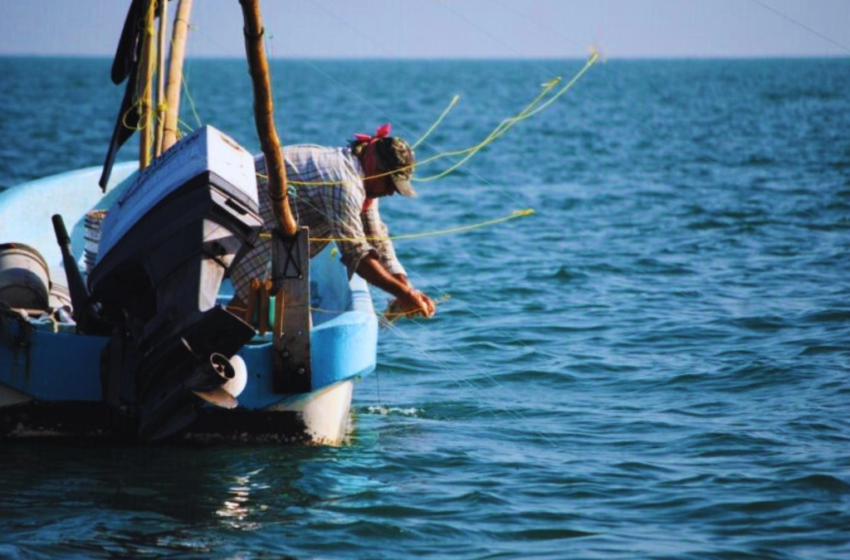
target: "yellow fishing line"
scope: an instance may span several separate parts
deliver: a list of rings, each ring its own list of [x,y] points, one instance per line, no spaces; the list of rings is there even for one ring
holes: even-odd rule
[[[543,89],[538,95],[515,116],[506,119],[501,122],[479,143],[468,148],[440,153],[420,161],[413,165],[387,172],[366,177],[362,180],[369,180],[393,175],[401,171],[407,171],[446,157],[457,156],[466,156],[437,175],[420,178],[412,178],[413,182],[430,182],[444,177],[462,166],[485,147],[503,135],[520,122],[538,114],[568,92],[600,58],[599,53],[593,48],[591,56],[584,66],[559,90],[552,94],[550,98],[545,99],[561,82],[562,78],[556,78],[542,85]],[[331,186],[340,184],[340,181],[299,181],[291,180],[287,183],[297,186]],[[455,104],[458,97],[456,96],[437,121],[415,145],[419,145],[442,121]],[[266,177],[258,173],[261,178]]]
[[[151,87],[151,83],[146,83],[142,91],[135,94],[134,98],[134,102],[122,116],[122,123],[126,128],[141,132],[148,128],[152,119],[140,117],[138,126],[133,127],[129,126],[126,120],[129,114],[134,110],[139,111],[142,103],[142,99],[146,97]],[[156,29],[146,25],[143,29],[144,33],[147,37],[146,41],[151,41]],[[155,2],[151,2],[148,8],[148,12],[145,18],[146,22],[150,20],[150,16],[154,11]],[[137,83],[144,70],[140,63],[136,70]],[[154,43],[150,56],[155,58],[156,54],[156,44]]]
[[[128,109],[124,113],[121,118],[122,125],[126,128],[135,131],[143,130],[143,126],[138,125],[134,126],[130,126],[127,121],[127,119],[132,113],[134,111],[138,112],[141,102],[142,95],[140,96],[137,91],[134,97],[134,101]],[[141,72],[141,68],[137,68],[137,72]],[[143,119],[139,119],[139,123],[141,123]],[[138,81],[138,74],[137,76],[137,83]]]
[[[484,141],[471,147],[459,150],[444,152],[431,157],[418,163],[418,165],[424,164],[445,157],[466,154],[473,151],[477,151],[481,147],[491,142],[490,138],[508,122],[518,119],[527,113],[543,99],[562,79],[558,77],[542,85],[543,91],[514,117],[503,120],[490,135],[487,136]]]
[[[479,144],[467,149],[454,152],[447,152],[433,157],[423,162],[423,164],[432,161],[446,157],[457,155],[466,154],[466,156],[439,174],[428,177],[420,178],[415,179],[418,182],[427,182],[439,179],[451,173],[466,163],[480,151],[485,147],[500,137],[516,124],[527,117],[534,107],[542,101],[560,81],[560,77],[553,80],[543,85],[543,91],[515,117],[509,118],[504,120]]]
[[[375,312],[375,315],[386,318],[389,317],[398,317],[415,315],[418,311],[410,311],[408,312],[386,313]],[[310,307],[310,310],[330,314],[342,314],[348,312],[348,310],[332,310],[316,307]],[[443,294],[443,296],[437,300],[433,300],[435,306],[441,305],[444,302],[452,298],[449,294]]]
[[[152,87],[152,83],[147,83],[141,95],[138,94],[134,95],[134,102],[122,116],[121,120],[124,127],[136,131],[142,131],[146,129],[157,120],[158,116],[154,111],[155,117],[151,119],[146,119],[151,122],[143,122],[144,118],[139,120],[139,125],[132,127],[127,123],[127,119],[133,110],[138,111],[143,97],[147,94],[148,89]],[[197,122],[199,127],[204,125],[197,111],[196,105],[192,96],[189,90],[188,83],[185,76],[185,72],[181,72],[181,81],[186,99],[188,100],[190,108]],[[193,127],[186,122],[182,120],[178,117],[178,126],[182,125],[188,132],[194,131]],[[147,27],[145,32],[149,35],[154,35],[155,29]],[[167,103],[162,101],[155,108],[157,111],[160,107],[167,108]],[[137,83],[143,69],[140,64],[137,70]],[[151,56],[155,56],[156,50],[159,47],[154,43],[154,51]],[[153,10],[155,3],[151,1],[149,10]],[[188,30],[193,31],[196,26],[189,25]],[[171,41],[173,48],[173,37]],[[186,134],[180,134],[181,137]]]
[[[427,182],[440,179],[451,173],[463,165],[483,148],[503,135],[518,123],[535,115],[548,107],[572,88],[575,83],[600,59],[598,53],[594,53],[582,69],[562,88],[546,101],[537,106],[550,91],[559,83],[560,79],[554,80],[544,85],[544,91],[517,116],[501,122],[485,140],[475,147],[462,159],[442,172],[432,176],[414,179],[418,182]]]
[[[482,148],[500,136],[505,132],[496,134],[505,123],[521,116],[528,112],[546,96],[561,79],[557,78],[543,86],[544,90],[515,117],[504,121],[480,143],[471,147],[453,151],[444,152],[418,162],[414,165],[383,173],[366,177],[362,180],[374,179],[392,175],[402,171],[410,170],[445,157],[468,154],[470,155],[445,173],[449,173],[464,163]],[[340,184],[340,181],[299,181],[291,180],[287,183],[298,186],[331,186]],[[453,102],[440,118],[438,122],[442,120],[455,103]],[[429,130],[428,134],[436,127],[436,123]],[[261,178],[268,179],[264,175],[258,174]],[[418,182],[423,179],[412,179]]]
[[[181,138],[191,133],[194,129],[191,124],[178,117],[178,129],[182,128],[184,130],[178,130],[179,138]]]
[[[409,311],[411,312],[384,313],[374,312],[374,314],[380,317],[398,317],[415,315],[419,311]],[[343,314],[348,312],[348,310],[331,310],[320,308],[314,307],[310,307],[310,310],[329,314]],[[439,302],[434,302],[436,307]]]
[[[189,102],[190,107],[199,127],[203,127],[203,124],[196,109],[195,103],[190,93],[189,89],[188,84],[185,77],[185,71],[181,73],[181,80],[183,85],[183,89],[186,97]]]
[[[426,132],[413,144],[412,149],[416,149],[424,140],[428,138],[433,131],[438,127],[458,102],[460,99],[460,95],[455,95],[450,103],[438,118]]]
[[[578,81],[594,64],[600,60],[600,54],[594,50],[592,56],[581,70],[558,92],[550,99],[534,110],[523,117],[523,119],[529,118],[544,110],[573,87]]]
[[[419,311],[408,311],[410,312],[387,313],[374,312],[375,315],[386,318],[389,317],[394,317],[411,316],[417,314]],[[335,314],[340,315],[349,312],[349,310],[332,310],[311,306],[309,310],[329,314]],[[239,311],[244,313],[248,309],[238,306],[234,306],[227,308],[232,310]],[[435,306],[440,305],[440,301],[434,301]]]
[[[310,237],[310,241],[323,242],[330,242],[334,241],[345,242],[372,241],[395,240],[406,240],[459,233],[493,225],[523,217],[527,217],[534,213],[534,209],[525,209],[521,210],[517,210],[506,216],[474,224],[439,230],[393,236],[366,236],[355,238],[322,238]],[[259,236],[264,239],[272,238],[270,232],[264,232]]]

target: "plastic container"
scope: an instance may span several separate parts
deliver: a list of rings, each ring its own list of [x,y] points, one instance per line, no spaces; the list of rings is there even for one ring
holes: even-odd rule
[[[0,301],[14,308],[37,310],[47,310],[49,306],[49,288],[50,284],[48,267],[43,257],[32,247],[19,243],[0,244]]]
[[[84,253],[85,268],[87,275],[91,272],[96,264],[101,234],[101,227],[103,220],[106,215],[106,211],[102,210],[95,210],[87,213],[84,219],[85,232],[84,237],[85,242]]]

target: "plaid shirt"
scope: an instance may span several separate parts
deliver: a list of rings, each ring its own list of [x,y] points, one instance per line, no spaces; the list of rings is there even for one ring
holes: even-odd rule
[[[348,148],[329,148],[312,145],[299,145],[282,148],[288,182],[324,183],[320,185],[290,185],[289,202],[298,224],[310,228],[310,257],[316,256],[330,241],[313,241],[324,239],[335,239],[350,277],[356,270],[363,257],[373,254],[391,274],[404,274],[405,270],[398,260],[386,226],[380,218],[378,200],[374,200],[368,210],[362,211],[366,196],[362,179],[364,172],[358,160]],[[255,278],[268,278],[271,247],[269,239],[262,239],[231,271],[230,276],[237,294],[245,302],[248,298],[250,281]],[[271,230],[276,226],[267,187],[267,174],[264,157],[260,155],[255,158],[261,213],[267,230]]]

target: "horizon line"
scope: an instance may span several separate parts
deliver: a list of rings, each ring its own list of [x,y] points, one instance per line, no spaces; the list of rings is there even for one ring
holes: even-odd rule
[[[570,56],[544,56],[536,57],[514,56],[467,56],[449,57],[405,56],[399,57],[377,56],[359,56],[341,56],[273,56],[268,58],[269,61],[332,61],[336,62],[381,61],[391,62],[404,61],[420,61],[424,62],[441,61],[564,61],[584,61],[590,57]],[[621,60],[626,61],[695,60],[748,60],[827,59],[850,59],[850,54],[845,53],[821,54],[691,54],[683,55],[633,55],[613,56],[602,54],[605,62]],[[28,58],[95,59],[112,60],[115,55],[107,54],[22,53],[0,52],[0,58]],[[190,58],[192,60],[244,60],[244,55],[197,55]]]

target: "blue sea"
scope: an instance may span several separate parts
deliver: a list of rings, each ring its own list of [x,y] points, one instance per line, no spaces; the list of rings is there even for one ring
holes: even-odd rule
[[[381,331],[377,372],[357,384],[349,443],[341,447],[216,446],[208,447],[111,447],[0,443],[0,558],[401,559],[848,559],[850,549],[850,58],[781,60],[611,61],[596,65],[561,98],[484,147],[470,162],[442,180],[418,182],[419,199],[388,199],[381,209],[394,234],[425,233],[478,224],[529,208],[533,215],[463,232],[397,242],[397,250],[415,285],[439,301],[436,318],[400,322]],[[284,143],[340,144],[387,121],[413,143],[427,130],[457,93],[461,102],[416,150],[420,160],[477,145],[504,120],[516,116],[558,75],[566,82],[584,65],[580,60],[514,61],[272,61],[277,124]],[[33,178],[102,163],[123,92],[109,83],[109,59],[1,58],[0,65],[0,186],[10,187]],[[187,128],[210,123],[257,151],[248,73],[242,60],[190,60],[182,116]],[[438,174],[459,158],[446,155],[416,170],[421,180]],[[120,157],[131,160],[137,148],[131,141]]]

